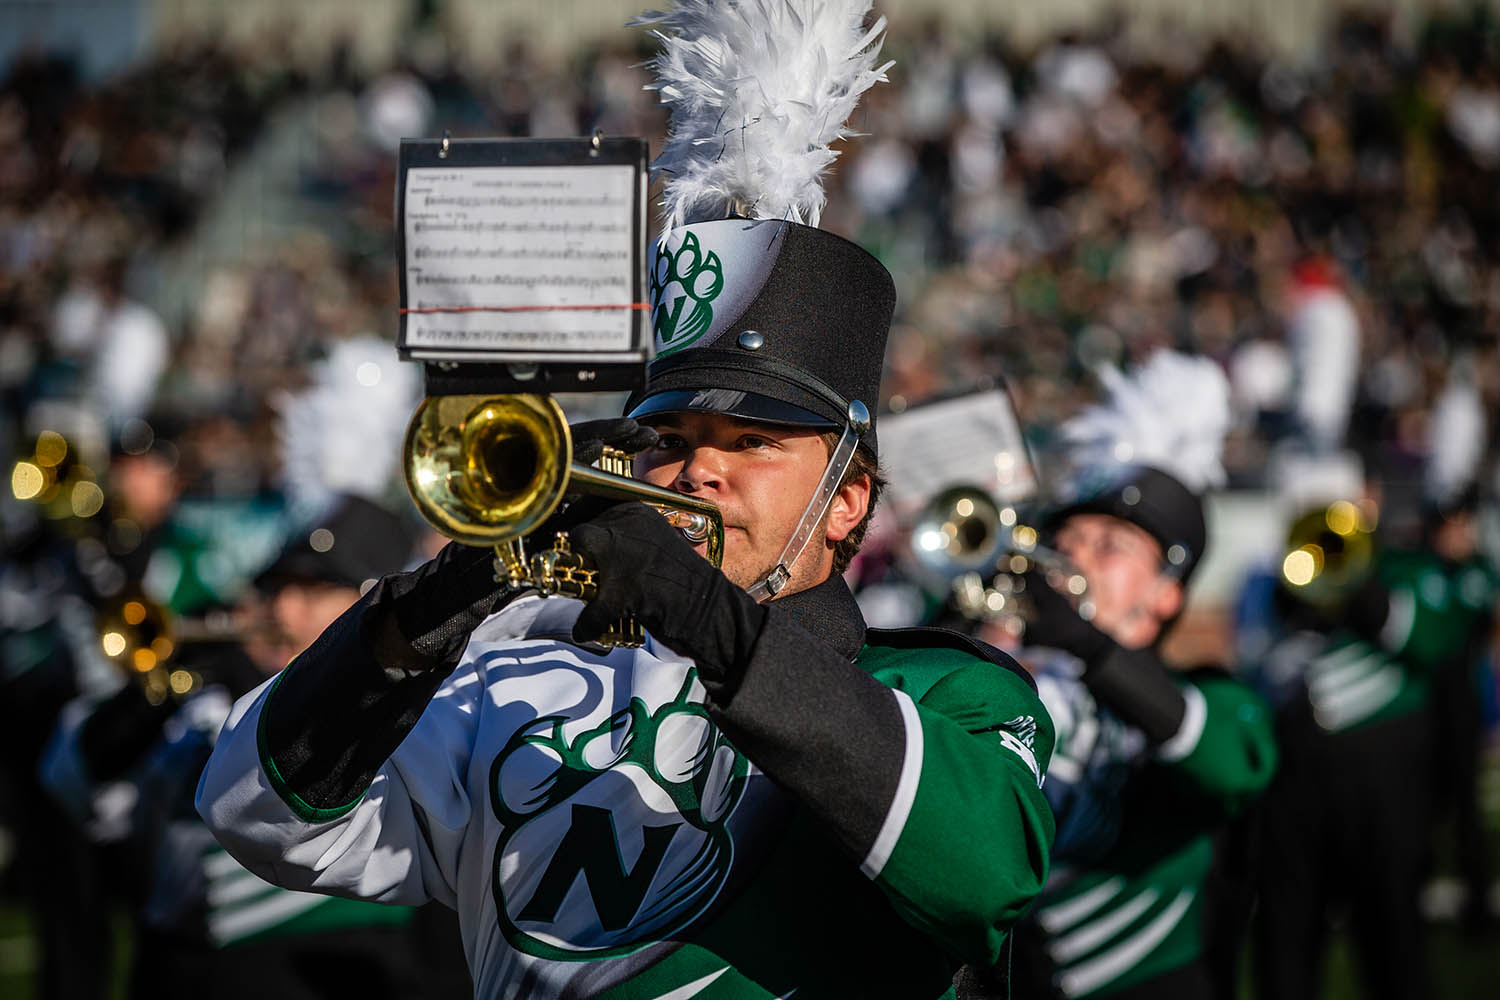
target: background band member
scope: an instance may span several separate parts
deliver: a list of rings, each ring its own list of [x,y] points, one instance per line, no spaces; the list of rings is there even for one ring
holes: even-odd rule
[[[388,576],[276,679],[237,704],[199,786],[199,809],[228,850],[252,868],[289,886],[398,903],[437,899],[457,909],[478,996],[942,996],[950,990],[953,955],[988,962],[1045,878],[1053,822],[1039,788],[1052,734],[1030,679],[1001,653],[952,633],[868,631],[841,576],[879,493],[873,410],[895,295],[891,276],[861,248],[796,220],[818,220],[823,159],[794,131],[781,149],[748,127],[741,143],[694,143],[719,121],[781,123],[807,120],[798,69],[827,63],[836,80],[814,90],[846,100],[876,81],[874,36],[859,27],[867,6],[829,4],[807,25],[716,23],[762,10],[691,3],[664,17],[663,96],[680,111],[661,168],[675,177],[666,199],[674,223],[652,266],[658,358],[623,420],[594,433],[636,454],[641,479],[715,504],[727,526],[722,571],[705,560],[657,512],[637,503],[576,503],[544,529],[568,528],[574,549],[599,567],[599,595],[586,605],[497,587],[488,554],[451,546],[413,573]],[[766,32],[795,64],[745,87],[737,46]],[[593,641],[625,611],[649,633],[641,649],[603,648]],[[841,133],[845,106],[813,117],[827,141]]]
[[[1160,643],[1183,609],[1186,585],[1204,553],[1207,537],[1202,494],[1223,475],[1217,460],[1218,438],[1225,423],[1223,377],[1212,362],[1164,352],[1152,357],[1130,380],[1109,369],[1110,401],[1079,416],[1064,431],[1073,443],[1073,493],[1043,520],[1055,547],[1087,581],[1087,612],[1032,573],[1026,591],[1034,605],[1018,656],[1034,673],[1059,735],[1045,787],[1058,821],[1054,871],[1028,922],[1027,943],[1016,961],[1018,990],[1027,978],[1036,995],[1193,998],[1215,996],[1214,936],[1224,931],[1225,908],[1213,873],[1216,834],[1264,790],[1277,764],[1269,714],[1257,696],[1217,664],[1175,671],[1161,658]]]
[[[1274,702],[1284,764],[1266,798],[1264,849],[1277,863],[1261,869],[1255,937],[1256,990],[1263,997],[1292,998],[1319,996],[1332,912],[1346,905],[1356,966],[1369,997],[1409,998],[1433,994],[1419,894],[1430,869],[1434,813],[1456,811],[1459,866],[1466,877],[1483,882],[1485,868],[1473,800],[1480,723],[1474,666],[1490,637],[1495,597],[1494,573],[1478,550],[1473,475],[1484,437],[1451,425],[1440,407],[1436,423],[1448,440],[1432,442],[1418,544],[1400,545],[1365,515],[1319,574],[1306,581],[1283,571],[1272,594],[1277,639],[1257,671]],[[1335,525],[1335,511],[1366,509],[1346,498],[1315,508],[1296,522]],[[1454,465],[1448,446],[1476,449]],[[1478,908],[1465,915],[1477,924],[1484,916],[1481,892]],[[1291,547],[1305,541],[1294,526]]]
[[[400,517],[374,500],[393,484],[394,439],[381,454],[324,458],[328,449],[347,445],[353,434],[375,436],[387,399],[355,378],[362,366],[383,363],[388,390],[406,373],[384,348],[372,358],[368,342],[348,341],[311,369],[311,387],[282,401],[282,463],[296,475],[294,510],[300,511],[279,554],[240,593],[233,610],[184,603],[180,595],[163,606],[165,633],[175,644],[155,671],[126,682],[109,698],[87,700],[65,713],[42,767],[49,790],[81,823],[90,817],[102,790],[127,786],[133,802],[119,854],[129,887],[136,946],[129,991],[136,998],[224,998],[275,995],[291,1000],[343,996],[351,990],[371,997],[460,996],[470,993],[455,946],[441,951],[449,966],[443,980],[418,952],[414,929],[417,910],[283,890],[256,877],[224,853],[193,807],[197,780],[233,702],[282,668],[382,575],[408,565],[413,534]],[[103,619],[128,648],[115,651],[124,674],[134,653],[159,651],[149,629],[129,630],[126,597],[150,601],[142,589],[130,589],[114,602],[122,607]],[[151,482],[137,460],[112,464],[112,483]],[[136,487],[116,507],[142,519],[146,499],[161,491]],[[145,569],[145,557],[124,566]],[[365,366],[365,382],[379,382]]]
[[[358,597],[360,582],[404,564],[409,537],[395,516],[358,497],[349,497],[308,529],[331,531],[341,541],[320,553],[309,546],[302,531],[258,580],[261,593],[248,595],[233,618],[243,635],[227,630],[219,637],[182,643],[170,666],[196,674],[202,686],[158,700],[142,684],[129,684],[62,731],[43,767],[51,791],[76,812],[86,813],[93,793],[108,782],[127,782],[137,792],[130,833],[137,946],[130,991],[134,997],[252,997],[270,993],[289,998],[341,997],[352,984],[365,996],[434,995],[431,979],[422,977],[410,927],[415,911],[283,890],[254,877],[220,848],[192,807],[197,778],[233,700],[254,688],[286,661],[279,656],[320,613],[328,622]],[[358,955],[359,978],[329,977],[328,968]]]

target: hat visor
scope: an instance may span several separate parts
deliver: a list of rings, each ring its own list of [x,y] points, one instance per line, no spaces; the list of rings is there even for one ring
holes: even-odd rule
[[[835,430],[839,425],[825,417],[793,404],[756,393],[734,389],[686,389],[658,392],[644,399],[626,415],[639,420],[649,417],[674,413],[697,412],[710,412],[761,423]]]
[[[272,594],[289,584],[325,584],[342,587],[352,587],[357,589],[362,581],[352,580],[349,572],[332,564],[326,556],[307,550],[294,550],[282,554],[278,559],[253,578],[252,585],[263,594]]]

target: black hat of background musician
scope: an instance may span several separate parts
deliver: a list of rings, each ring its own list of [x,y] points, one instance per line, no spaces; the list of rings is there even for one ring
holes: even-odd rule
[[[861,401],[873,416],[878,404],[886,341],[895,304],[894,282],[885,268],[864,249],[827,231],[787,221],[731,218],[680,226],[657,246],[651,269],[651,312],[657,352],[645,387],[626,403],[629,416],[699,410],[788,425],[835,428],[845,425],[850,402]],[[873,427],[861,442],[875,453]]]
[[[1137,465],[1116,467],[1107,474],[1081,475],[1073,484],[1071,497],[1045,515],[1042,527],[1053,532],[1070,516],[1088,513],[1103,514],[1129,522],[1146,531],[1160,544],[1168,572],[1186,584],[1202,557],[1206,546],[1207,532],[1202,499],[1175,477],[1157,468]]]
[[[274,561],[255,578],[255,586],[264,592],[273,592],[293,582],[325,583],[364,591],[383,575],[403,569],[414,548],[413,534],[401,517],[378,504],[357,495],[343,495],[331,506],[327,513],[300,529],[290,538]]]

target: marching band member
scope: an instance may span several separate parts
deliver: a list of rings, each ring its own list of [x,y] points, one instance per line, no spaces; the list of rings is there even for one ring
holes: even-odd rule
[[[1212,952],[1222,910],[1211,888],[1216,834],[1265,789],[1277,762],[1268,711],[1254,694],[1219,666],[1171,669],[1161,656],[1161,643],[1183,610],[1187,584],[1206,551],[1203,492],[1222,481],[1219,447],[1228,414],[1224,376],[1211,361],[1162,351],[1128,378],[1112,368],[1102,371],[1111,398],[1065,425],[1072,470],[1068,496],[1043,521],[1055,547],[1087,582],[1086,605],[1065,598],[1033,570],[1025,591],[1033,605],[1018,657],[1036,675],[1043,700],[1057,727],[1057,741],[1045,788],[1058,823],[1054,869],[1031,917],[1014,968],[1017,988],[1029,978],[1036,995],[1126,998],[1205,998],[1216,995]]]
[[[1489,640],[1496,590],[1493,571],[1476,551],[1474,472],[1483,449],[1484,414],[1479,399],[1451,386],[1436,407],[1424,486],[1423,545],[1398,546],[1364,522],[1344,547],[1337,576],[1329,566],[1309,581],[1283,571],[1275,597],[1279,634],[1259,669],[1274,700],[1283,765],[1266,798],[1264,849],[1277,863],[1260,871],[1255,941],[1256,995],[1292,999],[1320,996],[1329,912],[1347,904],[1352,951],[1368,996],[1393,999],[1430,996],[1433,988],[1419,898],[1431,858],[1433,816],[1441,807],[1462,808],[1472,793],[1479,739],[1472,670],[1483,643]],[[1460,842],[1460,864],[1472,861],[1474,847]],[[1354,509],[1346,498],[1327,509]]]
[[[289,887],[398,903],[437,899],[457,909],[477,996],[946,996],[955,957],[989,963],[1046,877],[1053,822],[1039,786],[1051,749],[1051,725],[1029,678],[1005,654],[952,633],[868,630],[842,577],[880,491],[873,411],[894,299],[892,277],[865,251],[815,227],[823,201],[817,181],[854,99],[884,73],[875,63],[881,26],[863,27],[868,2],[719,5],[687,1],[662,16],[661,94],[677,115],[660,168],[672,174],[669,229],[652,267],[657,358],[625,417],[591,433],[633,452],[640,479],[717,505],[727,529],[720,570],[642,503],[576,503],[544,529],[567,528],[575,550],[599,567],[599,595],[586,604],[497,586],[488,553],[451,546],[414,572],[385,577],[276,679],[237,704],[199,785],[198,808],[227,849],[255,872]],[[605,649],[593,641],[625,611],[647,630],[643,647]],[[696,141],[733,122],[734,142]]]
[[[413,910],[281,889],[256,877],[224,852],[193,808],[197,780],[232,704],[282,667],[360,596],[362,586],[407,564],[412,538],[402,519],[376,501],[393,483],[395,447],[405,429],[398,421],[416,386],[379,340],[341,342],[313,371],[313,387],[282,400],[280,429],[290,508],[300,511],[279,554],[243,589],[232,612],[204,616],[187,630],[174,614],[164,633],[173,644],[167,659],[138,683],[125,682],[116,693],[66,712],[41,769],[49,790],[73,815],[86,819],[102,790],[125,784],[133,793],[121,868],[129,882],[136,945],[128,992],[138,998],[221,998],[277,996],[283,1000],[342,997],[354,988],[363,997],[460,996],[469,984],[439,986],[416,946]],[[368,441],[381,436],[383,419],[386,449],[330,462],[326,451],[358,433]],[[121,658],[156,651],[154,628],[118,631]],[[382,366],[387,385],[378,390],[358,383],[355,373],[369,363]],[[325,968],[335,960],[355,963],[360,972],[330,978]],[[249,542],[233,556],[249,559]],[[109,627],[133,622],[123,613]],[[200,607],[167,604],[194,614]],[[390,414],[392,393],[401,404]]]

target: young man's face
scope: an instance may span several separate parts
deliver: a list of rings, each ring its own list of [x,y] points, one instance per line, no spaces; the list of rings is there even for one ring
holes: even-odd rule
[[[684,413],[653,416],[645,420],[660,433],[658,445],[635,456],[635,474],[643,481],[714,503],[720,509],[726,529],[722,571],[734,584],[747,589],[773,569],[823,475],[828,459],[828,451],[817,430],[757,423],[714,413]],[[869,481],[862,477],[836,494],[823,526],[791,569],[791,579],[782,594],[794,593],[824,581],[832,570],[833,544],[842,539],[862,520],[868,503]]]
[[[1478,520],[1471,511],[1461,511],[1444,519],[1432,533],[1432,547],[1442,558],[1455,562],[1461,562],[1472,557],[1477,549],[1480,540]]]
[[[1073,563],[1086,579],[1096,611],[1092,624],[1127,648],[1142,648],[1156,640],[1165,621],[1175,614],[1181,604],[1182,590],[1180,582],[1163,574],[1162,546],[1149,533],[1132,523],[1104,514],[1087,513],[1068,516],[1056,532],[1055,547]]]
[[[331,624],[359,598],[359,590],[331,583],[308,581],[289,581],[277,589],[269,599],[269,611],[283,644],[279,651],[283,666],[309,646]]]

